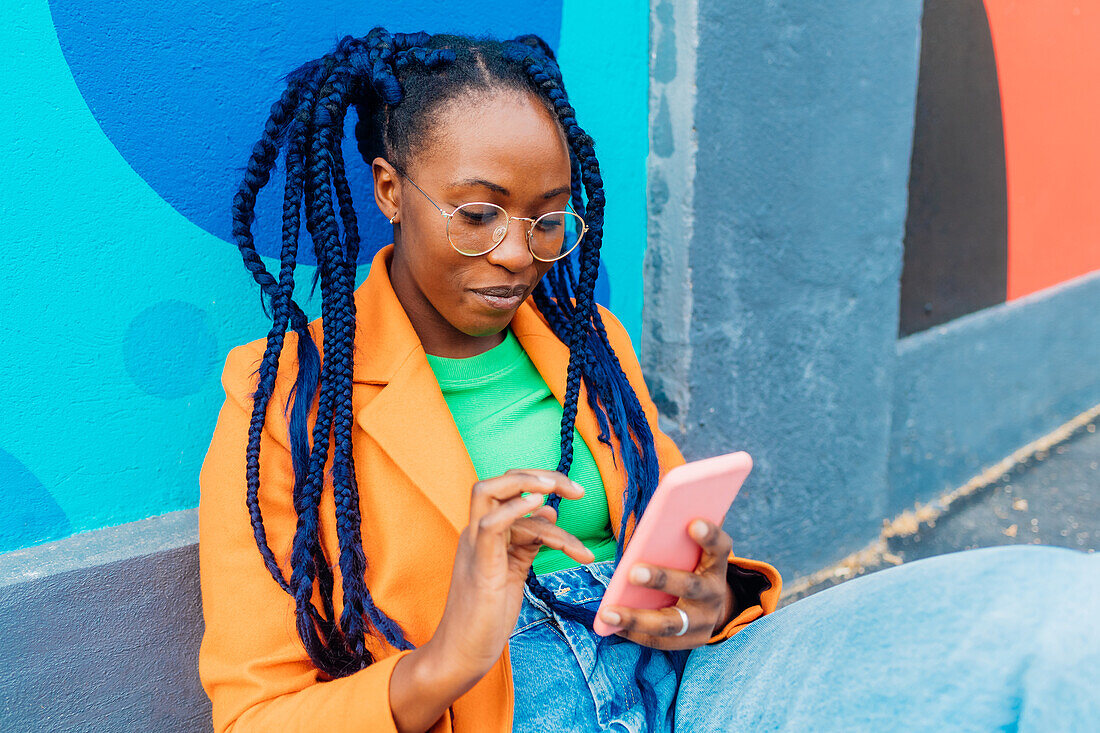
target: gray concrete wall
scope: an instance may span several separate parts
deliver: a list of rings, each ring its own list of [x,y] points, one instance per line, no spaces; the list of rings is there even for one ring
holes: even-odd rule
[[[885,513],[889,439],[895,375],[898,298],[918,63],[921,3],[917,1],[825,3],[702,0],[653,4],[651,120],[650,241],[642,356],[670,430],[689,459],[744,448],[754,456],[756,467],[726,523],[740,551],[774,561],[787,576],[813,571],[864,545],[877,532]]]
[[[88,533],[0,555],[0,683],[0,730],[33,733],[41,731],[198,732],[211,730],[209,702],[198,682],[197,655],[203,627],[198,576],[197,510],[188,510]]]

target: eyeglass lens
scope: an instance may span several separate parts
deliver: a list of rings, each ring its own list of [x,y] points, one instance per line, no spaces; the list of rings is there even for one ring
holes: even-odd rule
[[[507,215],[504,209],[493,204],[483,203],[469,203],[458,207],[448,221],[448,235],[453,246],[464,254],[475,255],[485,253],[497,245],[506,234]],[[579,242],[584,230],[583,219],[570,212],[559,211],[544,214],[531,224],[529,243],[533,255],[540,260],[554,260],[568,254]],[[529,223],[522,221],[513,224],[526,227]]]

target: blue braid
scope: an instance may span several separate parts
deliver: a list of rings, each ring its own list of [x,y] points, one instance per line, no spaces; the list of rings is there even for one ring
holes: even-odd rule
[[[353,268],[349,266],[347,256],[358,249],[358,234],[354,216],[350,214],[350,192],[333,152],[338,147],[344,114],[355,83],[347,81],[349,65],[342,66],[327,81],[315,120],[316,132],[311,141],[312,209],[306,223],[321,252],[322,311],[325,330],[326,355],[310,470],[311,481],[302,495],[292,563],[299,583],[292,582],[298,604],[299,634],[312,641],[310,614],[313,579],[304,549],[316,539],[316,520],[327,447],[327,431],[319,426],[331,426],[334,441],[333,480],[344,606],[339,625],[346,658],[331,644],[315,644],[319,657],[336,657],[317,661],[340,663],[330,674],[347,674],[373,661],[364,644],[363,615],[367,616],[387,642],[399,649],[411,647],[399,626],[377,608],[363,582],[366,566],[360,533],[359,500],[351,458],[351,373],[355,321]],[[345,244],[341,247],[332,206],[333,185],[327,176],[333,175],[345,225]]]
[[[234,202],[234,234],[247,266],[262,289],[270,294],[276,323],[268,335],[267,348],[259,369],[260,375],[257,389],[253,396],[254,404],[250,425],[246,469],[248,492],[246,498],[258,545],[266,565],[274,578],[285,589],[289,588],[267,543],[257,499],[259,480],[259,457],[260,435],[268,401],[272,391],[280,353],[288,319],[293,319],[295,328],[303,333],[307,326],[305,316],[290,296],[293,290],[293,274],[294,242],[286,238],[284,229],[283,267],[277,286],[255,252],[251,231],[256,192],[266,183],[277,152],[277,140],[285,131],[300,93],[299,83],[294,83],[273,107],[263,137],[256,145],[245,176]],[[284,212],[293,206],[293,200],[288,200]],[[288,150],[288,156],[293,160],[294,152]],[[287,268],[288,259],[292,265]]]

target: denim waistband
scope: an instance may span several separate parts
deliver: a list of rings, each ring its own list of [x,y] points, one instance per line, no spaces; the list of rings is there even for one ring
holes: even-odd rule
[[[582,605],[595,610],[601,600],[615,568],[615,560],[606,560],[584,565],[578,565],[538,575],[537,577],[541,585],[552,593],[560,601],[574,605]],[[525,586],[524,591],[526,601],[522,607],[516,627],[517,632],[529,625],[554,615],[544,602],[533,594],[529,588]]]

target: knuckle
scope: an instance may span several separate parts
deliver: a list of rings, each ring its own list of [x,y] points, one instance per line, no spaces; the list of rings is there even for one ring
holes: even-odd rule
[[[685,593],[686,596],[693,599],[698,598],[702,595],[703,587],[703,583],[698,576],[692,576],[688,581],[686,586]]]
[[[485,480],[480,480],[475,482],[472,488],[472,494],[476,496],[482,496],[488,493],[488,489]]]
[[[653,577],[651,583],[652,587],[659,588],[663,588],[666,586],[668,579],[666,572],[660,569],[655,569],[653,572]]]

